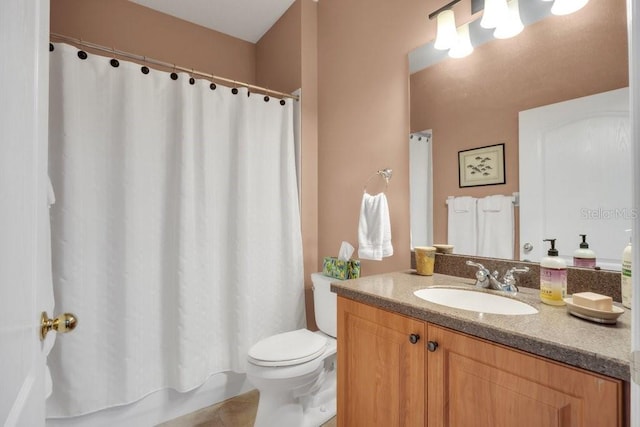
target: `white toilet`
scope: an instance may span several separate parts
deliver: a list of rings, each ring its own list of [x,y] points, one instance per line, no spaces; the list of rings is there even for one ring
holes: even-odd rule
[[[248,354],[247,379],[260,391],[258,410],[254,427],[317,427],[336,415],[336,364],[337,304],[336,294],[330,291],[330,282],[337,280],[318,273],[311,274],[313,286],[315,318],[320,331],[314,332],[304,329],[279,334],[263,339],[251,347]]]

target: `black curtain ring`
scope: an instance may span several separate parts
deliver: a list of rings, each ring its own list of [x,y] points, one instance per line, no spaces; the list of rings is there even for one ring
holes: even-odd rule
[[[88,56],[86,52],[82,50],[80,50],[77,52],[77,56],[82,60],[86,60]]]
[[[211,90],[215,90],[217,88],[216,84],[212,82],[209,86]]]
[[[110,64],[115,68],[119,67],[119,65],[120,65],[118,60],[114,58],[110,60]]]
[[[283,99],[280,100],[280,105],[284,106],[286,103],[287,102]]]

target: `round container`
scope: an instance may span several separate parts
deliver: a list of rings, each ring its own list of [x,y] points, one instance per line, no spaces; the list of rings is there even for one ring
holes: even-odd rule
[[[436,247],[415,247],[416,269],[417,274],[422,275],[429,276],[433,275],[434,271]]]
[[[454,245],[444,244],[434,244],[433,247],[435,247],[437,253],[447,254],[451,254],[453,253]]]

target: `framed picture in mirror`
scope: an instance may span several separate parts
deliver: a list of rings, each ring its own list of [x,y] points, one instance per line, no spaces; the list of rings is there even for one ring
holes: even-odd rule
[[[505,184],[505,164],[504,149],[505,143],[486,146],[458,152],[459,180],[459,188],[467,187],[490,185]]]

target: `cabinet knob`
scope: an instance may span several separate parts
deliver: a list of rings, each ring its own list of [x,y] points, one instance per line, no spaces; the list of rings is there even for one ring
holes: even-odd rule
[[[418,334],[410,334],[409,336],[409,340],[411,344],[415,344],[419,341],[420,337]]]
[[[438,343],[434,341],[428,341],[427,348],[430,352],[435,352],[438,346]]]

